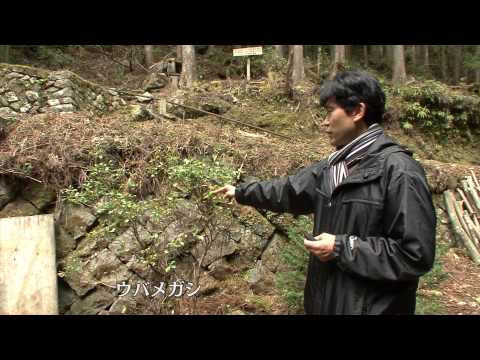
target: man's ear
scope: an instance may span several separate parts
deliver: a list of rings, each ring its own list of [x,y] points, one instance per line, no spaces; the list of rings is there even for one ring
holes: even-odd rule
[[[358,104],[352,115],[353,117],[353,121],[357,122],[364,118],[366,113],[366,104],[362,102]]]

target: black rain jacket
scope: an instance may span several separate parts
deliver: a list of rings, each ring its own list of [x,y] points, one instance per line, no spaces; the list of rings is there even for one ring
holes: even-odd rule
[[[368,152],[347,177],[332,193],[329,184],[329,167],[326,159],[317,162],[293,175],[271,180],[241,184],[236,188],[235,197],[238,203],[279,213],[306,214],[314,213],[314,236],[324,233],[336,234],[333,260],[322,262],[310,253],[307,279],[304,294],[305,314],[414,314],[419,277],[428,272],[433,266],[435,251],[436,216],[424,170],[418,162],[413,159],[410,151],[396,143],[384,133],[371,146]]]

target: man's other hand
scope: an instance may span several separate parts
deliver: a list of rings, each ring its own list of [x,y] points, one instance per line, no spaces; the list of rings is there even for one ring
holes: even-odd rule
[[[320,259],[320,261],[325,262],[331,260],[333,257],[333,253],[335,241],[335,235],[330,234],[326,233],[322,233],[314,238],[318,241],[310,241],[304,238],[304,244],[305,248]]]

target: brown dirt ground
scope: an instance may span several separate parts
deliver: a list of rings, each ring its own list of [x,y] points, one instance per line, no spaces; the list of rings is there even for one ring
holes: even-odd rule
[[[474,265],[474,263],[468,258],[463,250],[455,248],[451,248],[447,253],[438,259],[443,262],[443,271],[446,275],[446,279],[434,290],[420,289],[419,294],[425,295],[427,299],[434,298],[440,304],[438,314],[453,315],[476,315],[480,314],[480,268]]]

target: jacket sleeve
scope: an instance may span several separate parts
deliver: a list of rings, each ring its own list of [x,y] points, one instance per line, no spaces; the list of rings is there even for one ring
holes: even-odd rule
[[[238,203],[272,211],[277,213],[308,214],[314,212],[315,190],[316,179],[313,171],[318,163],[301,170],[296,174],[267,181],[244,183],[236,187],[235,198]]]
[[[337,235],[334,248],[334,256],[339,267],[344,270],[368,279],[383,281],[412,281],[428,272],[433,266],[435,251],[436,216],[430,192],[422,168],[421,171],[400,171],[389,181],[385,213],[385,221],[386,237],[368,236],[362,239],[354,237],[350,234]]]

